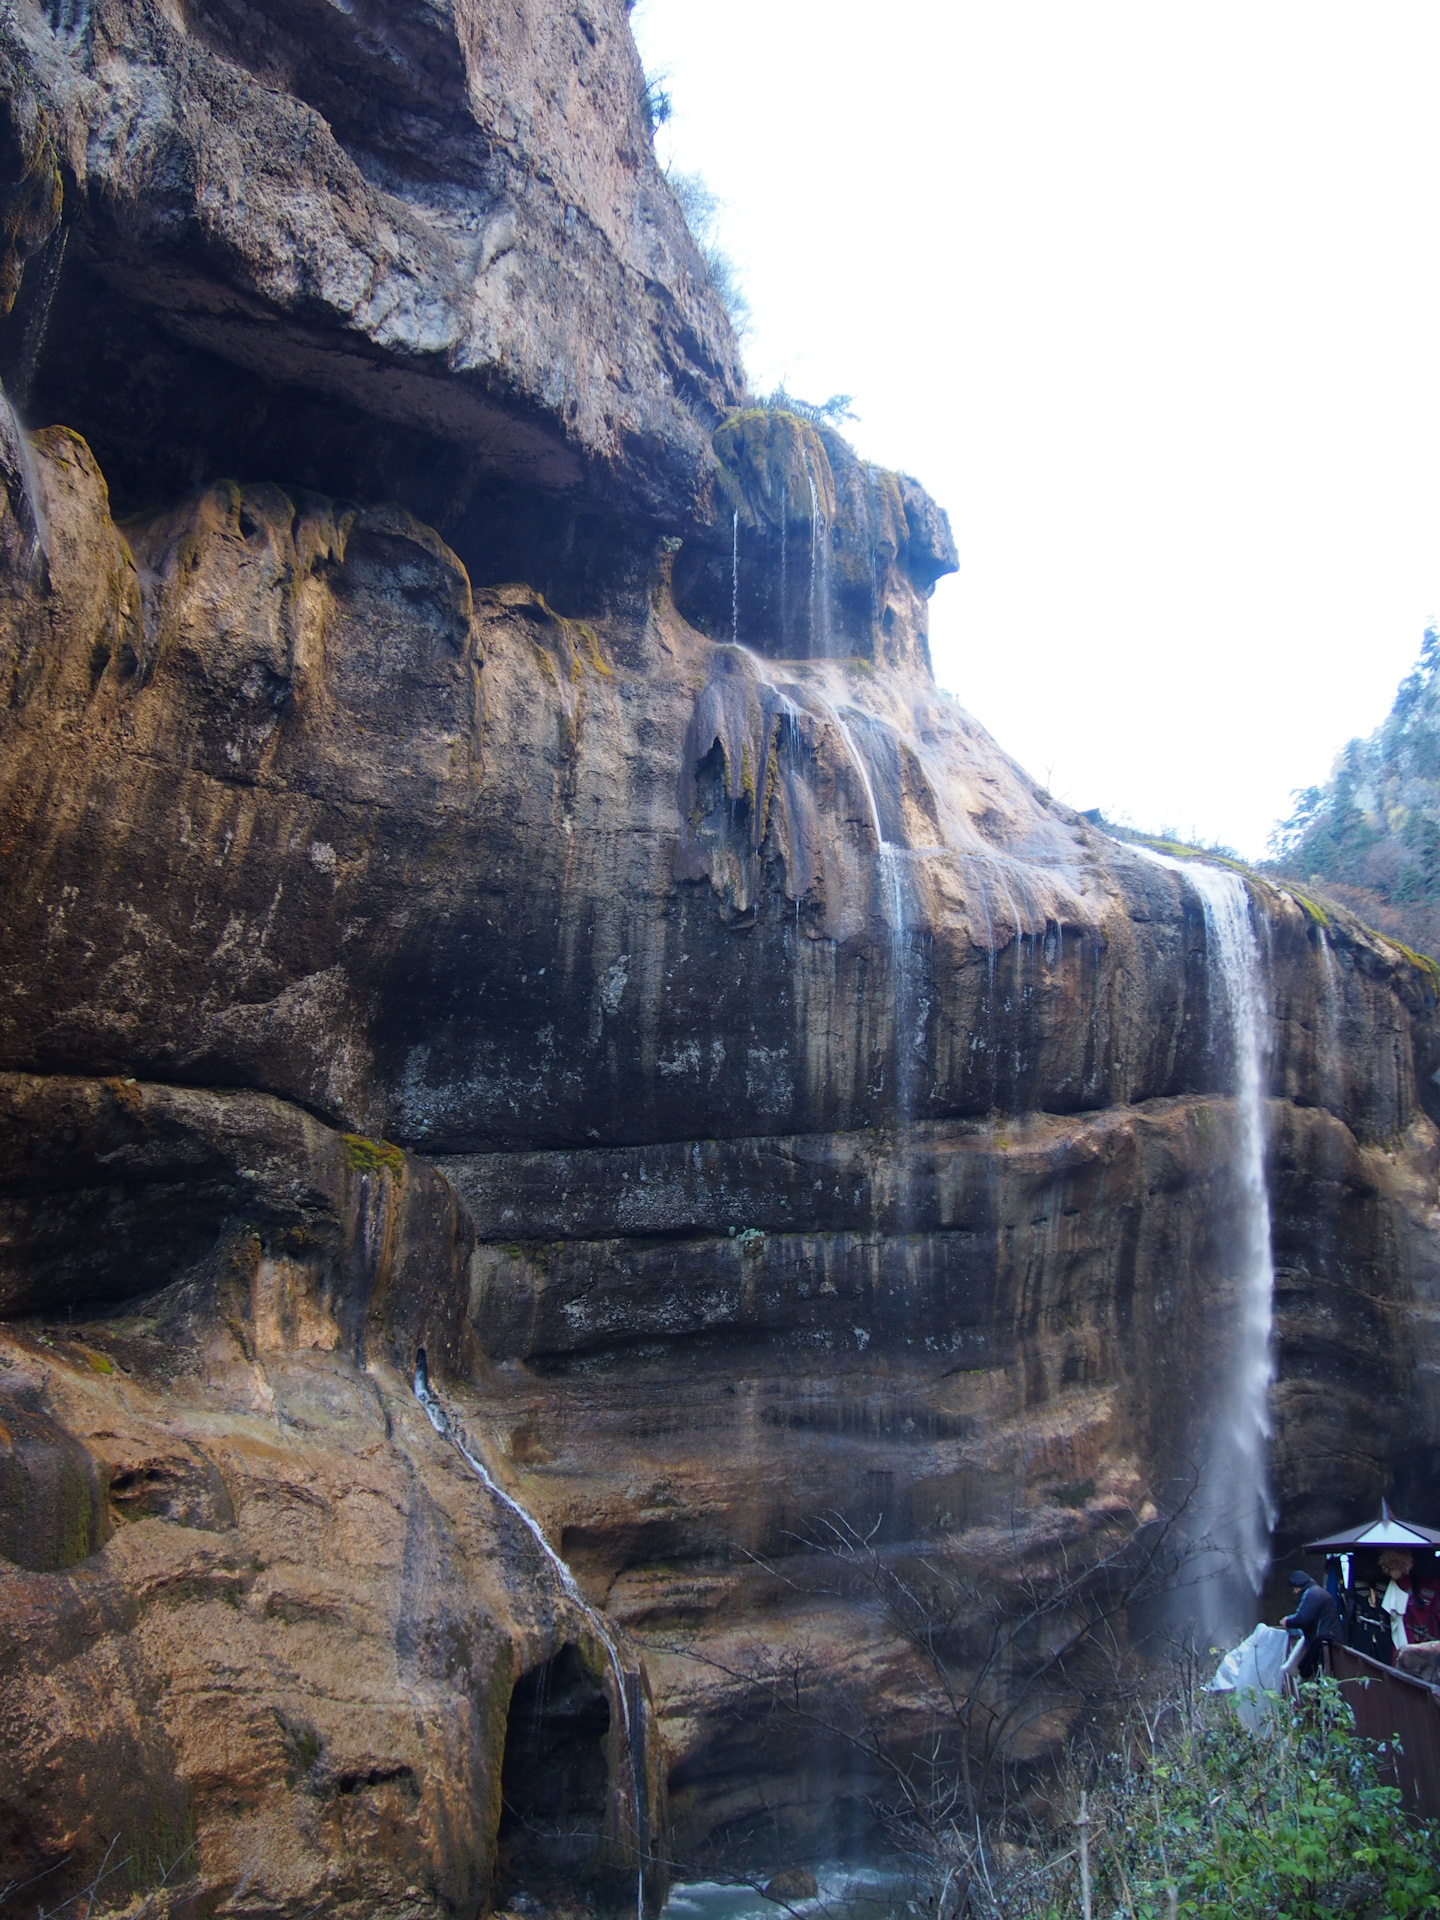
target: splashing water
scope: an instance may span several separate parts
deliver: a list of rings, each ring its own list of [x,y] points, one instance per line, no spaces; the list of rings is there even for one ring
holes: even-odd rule
[[[636,1688],[637,1730],[632,1723],[630,1692],[616,1641],[605,1619],[584,1597],[567,1563],[552,1547],[535,1517],[497,1482],[470,1443],[462,1425],[435,1395],[430,1385],[424,1348],[417,1353],[412,1391],[437,1434],[451,1443],[490,1494],[526,1528],[553,1572],[566,1598],[581,1612],[607,1652],[631,1764],[637,1854],[641,1862],[637,1872],[637,1920],[644,1920],[644,1859],[649,1843],[643,1831],[644,1786],[643,1775],[644,1698],[641,1689]]]
[[[1268,1400],[1275,1373],[1272,1349],[1274,1286],[1270,1207],[1265,1174],[1264,1079],[1266,1004],[1260,948],[1251,916],[1249,890],[1238,874],[1196,862],[1178,862],[1143,849],[1149,858],[1179,873],[1199,897],[1204,914],[1214,1029],[1223,1018],[1233,1072],[1236,1136],[1233,1168],[1237,1189],[1234,1224],[1239,1286],[1239,1322],[1233,1360],[1214,1405],[1214,1421],[1202,1484],[1209,1536],[1232,1563],[1239,1562],[1248,1586],[1247,1603],[1259,1592],[1270,1564],[1270,1536],[1276,1516],[1268,1478],[1267,1447],[1272,1430]]]

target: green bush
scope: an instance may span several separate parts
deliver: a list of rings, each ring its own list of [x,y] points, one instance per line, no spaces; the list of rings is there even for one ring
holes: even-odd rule
[[[1358,1736],[1335,1681],[1321,1678],[1301,1689],[1298,1699],[1278,1699],[1268,1734],[1247,1733],[1225,1699],[1194,1695],[1168,1706],[1127,1758],[1114,1757],[1090,1794],[1089,1838],[1095,1920],[1165,1920],[1169,1915],[1224,1915],[1242,1920],[1333,1920],[1337,1915],[1404,1916],[1440,1913],[1440,1827],[1406,1816],[1397,1790],[1379,1778],[1380,1748]],[[1003,1913],[1067,1920],[1083,1912],[1075,1833],[1067,1831],[1056,1854],[1013,1875],[996,1903]]]

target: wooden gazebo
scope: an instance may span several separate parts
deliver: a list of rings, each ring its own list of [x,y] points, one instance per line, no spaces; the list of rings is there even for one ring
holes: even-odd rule
[[[1387,1743],[1387,1765],[1408,1809],[1427,1817],[1440,1817],[1440,1689],[1345,1645],[1329,1647],[1330,1667],[1354,1713],[1357,1730],[1367,1738]],[[1423,1552],[1440,1551],[1440,1532],[1396,1517],[1383,1500],[1379,1518],[1305,1544],[1305,1553],[1331,1556],[1395,1549]]]

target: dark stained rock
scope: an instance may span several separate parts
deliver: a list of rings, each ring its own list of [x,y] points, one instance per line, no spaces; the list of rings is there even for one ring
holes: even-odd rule
[[[461,1312],[471,1233],[444,1179],[391,1144],[330,1130],[299,1109],[262,1094],[149,1085],[130,1078],[102,1081],[0,1074],[0,1317],[69,1315],[161,1293],[197,1314],[249,1311],[284,1344],[364,1355],[383,1351],[402,1372],[422,1344],[442,1367],[460,1368],[470,1359]]]

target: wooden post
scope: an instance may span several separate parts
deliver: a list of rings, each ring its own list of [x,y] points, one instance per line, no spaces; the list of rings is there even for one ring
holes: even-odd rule
[[[1079,1841],[1083,1920],[1092,1920],[1092,1895],[1090,1869],[1088,1831],[1091,1822],[1087,1811],[1086,1794],[1082,1789],[1080,1800],[1080,1809],[1075,1823],[1078,1831]]]

